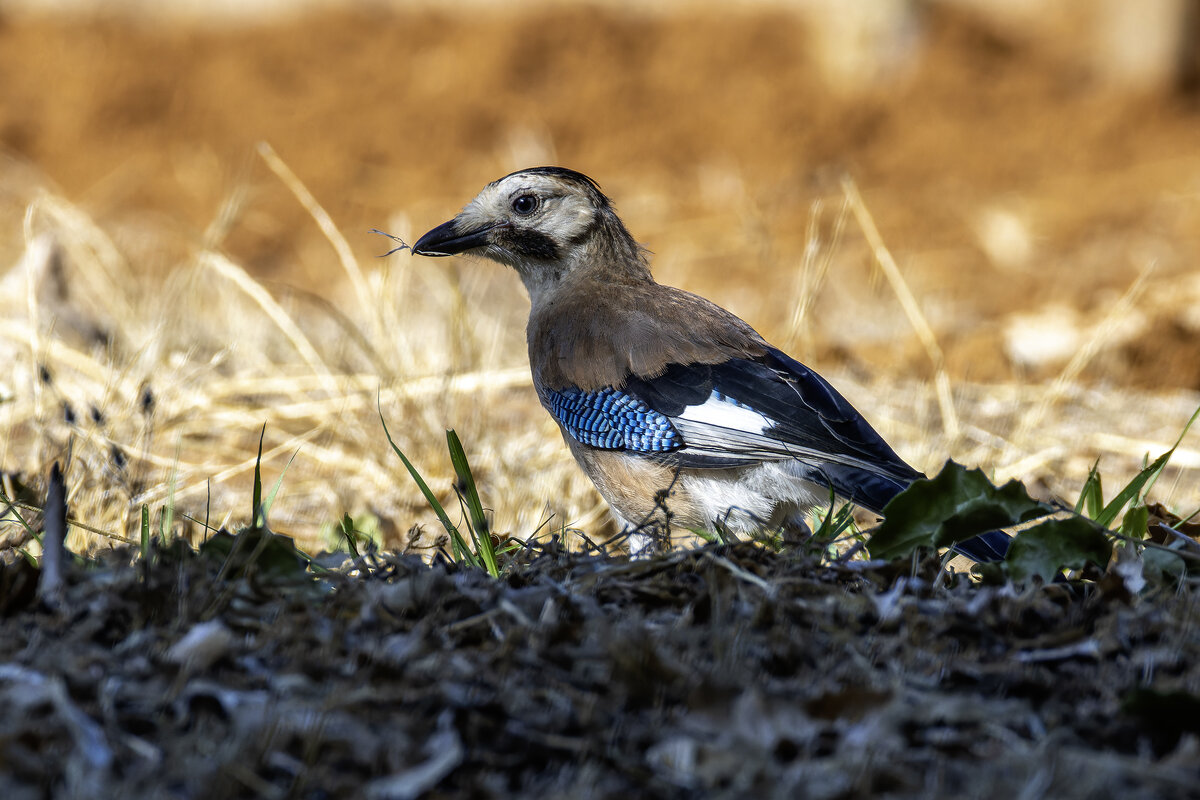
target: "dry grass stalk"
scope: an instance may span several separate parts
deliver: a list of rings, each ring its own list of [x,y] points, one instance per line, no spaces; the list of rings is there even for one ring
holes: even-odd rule
[[[863,200],[855,182],[847,176],[842,181],[843,191],[871,249],[877,263],[897,297],[912,327],[930,359],[933,369],[937,401],[941,414],[943,430],[951,443],[957,442],[962,432],[951,389],[950,380],[945,368],[945,358],[934,333],[883,240],[873,219]]]
[[[366,280],[349,244],[330,216],[294,172],[266,141],[258,143],[258,152],[270,168],[293,194],[313,219],[333,247],[363,309],[377,309],[378,305],[374,300]],[[376,313],[374,334],[377,342],[383,337],[384,331],[381,319]]]
[[[176,529],[197,538],[204,534],[186,515],[218,525],[246,522],[257,434],[265,422],[264,479],[272,483],[285,460],[297,453],[272,514],[272,525],[313,549],[330,545],[331,522],[347,512],[393,547],[408,546],[407,532],[415,521],[425,526],[411,544],[427,547],[440,528],[382,440],[377,402],[404,449],[453,508],[444,428],[459,429],[493,517],[493,530],[522,537],[578,524],[594,539],[604,538],[607,509],[567,456],[557,431],[531,394],[521,334],[525,305],[516,282],[502,271],[464,261],[434,270],[415,269],[407,257],[382,263],[377,273],[363,276],[373,302],[358,318],[387,320],[388,336],[380,340],[360,331],[335,292],[322,304],[268,288],[212,248],[238,219],[244,193],[234,190],[190,255],[160,285],[134,277],[126,258],[107,233],[80,209],[35,187],[25,217],[25,248],[0,297],[0,353],[12,366],[0,386],[0,467],[27,478],[46,475],[53,460],[66,460],[73,549],[102,546],[105,535],[134,540],[142,506],[177,502]],[[1014,461],[1004,436],[1045,399],[1041,386],[956,384],[954,405],[946,403],[949,385],[881,378],[860,385],[849,375],[824,369],[907,459],[928,470],[938,467],[959,434],[977,445],[975,462],[989,469],[1002,462],[1014,477],[1044,480],[1051,490],[1070,497],[1097,456],[1114,483],[1137,469],[1144,451],[1162,452],[1196,403],[1189,395],[1152,396],[1130,392],[1092,392],[1074,383],[1075,371],[1060,380],[1058,413],[1045,414],[1024,458]],[[851,184],[843,208],[854,210],[913,327],[937,343]],[[1200,455],[1186,442],[1163,486],[1178,485],[1173,501],[1184,506],[1200,503],[1195,476]],[[809,308],[829,265],[845,211],[835,221],[831,242],[806,254],[800,308]],[[940,416],[947,438],[929,434]],[[360,302],[353,285],[348,302]]]
[[[1039,403],[1021,418],[1011,437],[1011,444],[1019,447],[1044,420],[1051,407],[1058,403],[1077,382],[1080,375],[1089,363],[1102,351],[1121,324],[1133,311],[1146,286],[1146,283],[1156,264],[1151,261],[1146,264],[1132,283],[1110,310],[1088,339],[1070,360],[1047,389]]]
[[[840,244],[849,210],[849,201],[847,197],[840,205],[827,243],[822,241],[820,230],[824,207],[822,200],[814,201],[811,207],[800,270],[796,282],[795,296],[791,305],[792,311],[783,341],[785,350],[790,350],[798,346],[805,351],[811,346],[811,327],[809,323],[809,314],[829,273],[833,258]]]

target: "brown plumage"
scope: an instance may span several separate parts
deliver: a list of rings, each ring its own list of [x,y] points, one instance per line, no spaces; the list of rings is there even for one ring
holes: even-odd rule
[[[532,298],[527,337],[534,384],[544,408],[555,418],[575,458],[625,525],[674,523],[695,529],[723,527],[740,533],[784,525],[802,526],[801,512],[828,500],[830,489],[876,511],[920,474],[903,462],[845,399],[816,373],[771,346],[745,321],[699,296],[654,282],[646,256],[595,182],[580,173],[556,167],[540,167],[511,174],[486,186],[455,218],[426,233],[412,248],[419,255],[479,254],[515,268]]]
[[[670,364],[717,364],[736,357],[763,356],[767,345],[749,325],[730,313],[695,294],[649,282],[643,285],[624,286],[619,293],[601,278],[588,276],[587,282],[567,296],[558,297],[532,310],[527,330],[530,360],[540,381],[553,390],[573,386],[591,392],[607,386],[622,387],[630,375],[651,379],[660,376]]]

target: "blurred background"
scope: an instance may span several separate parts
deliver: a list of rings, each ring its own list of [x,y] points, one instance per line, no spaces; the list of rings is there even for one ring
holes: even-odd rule
[[[558,163],[590,174],[615,201],[631,232],[653,252],[657,278],[712,298],[830,377],[918,467],[934,470],[949,455],[1071,499],[1095,459],[1117,480],[1174,443],[1200,394],[1200,0],[829,0],[627,3],[260,0],[256,2],[7,0],[0,11],[0,356],[14,365],[0,380],[0,468],[33,481],[56,458],[73,458],[77,504],[105,531],[127,532],[142,504],[159,507],[169,498],[216,523],[248,518],[249,474],[261,425],[275,473],[298,450],[273,519],[308,543],[323,542],[342,511],[395,547],[420,538],[409,526],[431,520],[380,433],[376,393],[395,437],[443,494],[450,491],[442,428],[459,429],[500,532],[526,537],[543,522],[603,529],[605,509],[574,467],[527,384],[523,329],[527,302],[516,278],[492,263],[376,257],[392,246],[370,227],[411,240],[456,213],[485,183],[520,167]],[[1160,493],[1181,507],[1199,499],[1200,451],[1185,442]],[[925,337],[875,263],[878,245],[887,246],[928,328]],[[879,239],[864,237],[864,211]]]

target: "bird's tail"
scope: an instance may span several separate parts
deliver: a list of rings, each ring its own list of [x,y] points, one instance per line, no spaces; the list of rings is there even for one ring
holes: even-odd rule
[[[813,470],[812,482],[827,484],[838,495],[857,505],[879,514],[889,501],[909,486],[911,482],[849,466],[837,464],[826,464],[822,468]],[[1005,559],[1012,537],[1001,531],[994,529],[953,546],[953,550],[977,562],[995,562]]]

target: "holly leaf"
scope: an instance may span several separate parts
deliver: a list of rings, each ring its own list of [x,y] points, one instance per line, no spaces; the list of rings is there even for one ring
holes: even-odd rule
[[[1102,526],[1083,517],[1076,516],[1063,519],[1049,520],[1019,533],[1012,544],[1004,567],[1015,582],[1024,582],[1037,576],[1048,583],[1065,568],[1082,569],[1089,561],[1103,567],[1107,564],[1112,552],[1112,545]]]
[[[947,547],[990,531],[1026,522],[1054,512],[1056,508],[1032,499],[1022,484],[1015,479],[998,488],[978,469],[969,470],[953,461],[948,461],[936,478],[918,480],[898,495],[883,509],[884,521],[874,529],[866,545],[872,557],[888,560],[907,557],[916,549]]]

